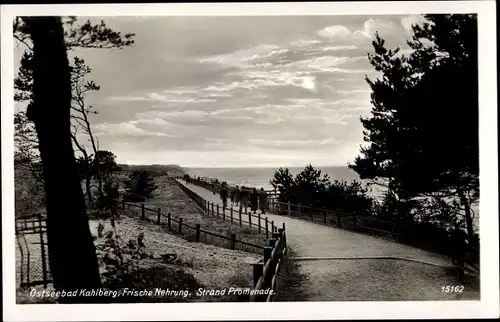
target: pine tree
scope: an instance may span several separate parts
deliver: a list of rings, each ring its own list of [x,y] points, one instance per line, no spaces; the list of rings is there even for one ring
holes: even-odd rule
[[[138,195],[146,198],[150,198],[152,194],[158,187],[154,179],[148,171],[140,170],[134,170],[129,176],[128,180],[125,183],[127,193],[132,194]]]
[[[397,55],[398,49],[392,51],[385,48],[383,39],[378,36],[373,43],[375,54],[369,56],[371,64],[384,75],[375,81],[367,80],[372,89],[372,116],[361,120],[365,129],[364,138],[369,145],[361,149],[361,154],[351,166],[362,178],[384,183],[397,200],[407,202],[415,197],[450,198],[458,199],[464,212],[469,238],[473,237],[471,204],[479,197],[478,118],[477,16],[473,15],[452,15],[424,15],[428,22],[421,26],[413,25],[414,37],[408,43],[414,51],[407,57]]]

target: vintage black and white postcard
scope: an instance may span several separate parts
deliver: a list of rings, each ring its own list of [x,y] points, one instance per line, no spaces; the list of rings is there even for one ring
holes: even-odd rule
[[[496,59],[495,6],[493,1],[441,2],[253,3],[2,6],[2,193],[4,310],[6,321],[102,320],[144,320],[425,318],[499,317]]]

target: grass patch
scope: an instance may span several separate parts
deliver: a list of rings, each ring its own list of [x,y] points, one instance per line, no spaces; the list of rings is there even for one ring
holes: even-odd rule
[[[202,230],[212,232],[230,238],[231,234],[236,234],[236,239],[257,245],[264,245],[267,239],[263,233],[259,233],[257,228],[245,226],[246,224],[240,227],[237,218],[237,213],[234,212],[235,219],[231,225],[229,211],[226,215],[226,220],[222,220],[222,213],[219,217],[206,215],[198,205],[186,194],[181,189],[173,179],[169,177],[164,176],[156,178],[159,187],[152,198],[148,200],[144,203],[146,208],[156,209],[161,208],[162,213],[166,215],[170,213],[175,220],[182,218],[184,224],[194,227],[199,223]],[[195,233],[193,229],[183,227],[183,232],[178,234],[178,225],[172,222],[172,233],[184,236],[187,240],[194,241]],[[126,206],[125,214],[130,217],[140,218],[142,212],[140,208]],[[157,218],[157,213],[146,210],[146,218],[152,222],[156,222]],[[217,245],[223,247],[230,248],[230,240],[224,241],[220,240]],[[167,218],[163,217],[160,219],[164,225],[167,221]],[[212,237],[207,236],[207,241]],[[202,232],[202,241],[204,241]]]
[[[296,252],[288,246],[287,263],[282,269],[277,281],[277,294],[274,296],[273,301],[307,301],[307,288],[305,285],[306,275],[302,273],[301,268],[299,263],[293,259],[296,255]]]

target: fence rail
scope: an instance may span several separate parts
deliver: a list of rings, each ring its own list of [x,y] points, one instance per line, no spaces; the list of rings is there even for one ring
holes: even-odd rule
[[[438,231],[423,224],[415,224],[407,223],[396,220],[387,220],[374,216],[367,210],[363,213],[348,213],[338,210],[306,206],[299,204],[293,204],[289,202],[280,202],[278,199],[280,194],[274,189],[272,190],[267,190],[267,205],[271,212],[276,214],[289,216],[323,225],[333,226],[339,228],[353,230],[357,232],[380,236],[389,237],[400,242],[431,251],[454,256],[457,256],[450,253],[450,249],[456,249],[452,241],[445,231]],[[467,262],[478,265],[479,261],[479,244],[475,241],[464,250]],[[210,178],[210,182],[204,181],[193,181],[192,183],[206,186],[211,190],[214,186],[215,179]],[[422,238],[423,234],[429,238]]]
[[[16,264],[20,287],[27,287],[41,285],[47,288],[48,284],[52,283],[48,262],[48,253],[46,239],[47,227],[45,215],[38,213],[36,214],[15,218],[15,224],[17,255]]]
[[[241,226],[243,223],[247,223],[251,227],[257,225],[259,232],[264,231],[268,239],[270,234],[272,237],[269,241],[269,246],[263,247],[264,253],[263,261],[258,263],[253,264],[253,289],[251,290],[248,298],[250,302],[271,302],[277,289],[277,282],[279,274],[286,268],[288,251],[286,240],[285,225],[283,222],[283,227],[278,229],[272,220],[270,223],[267,217],[262,220],[261,214],[243,213],[241,207],[237,211],[238,215],[237,220]],[[235,219],[233,208],[221,207],[207,201],[192,191],[176,180],[182,190],[198,203],[205,213],[214,216],[222,217],[225,221],[226,208],[229,212],[229,217],[232,224]],[[214,189],[214,183],[197,179],[199,180],[190,182],[209,189]],[[243,220],[243,216],[248,217],[248,221]],[[261,226],[263,221],[264,227]],[[271,231],[268,230],[270,225]]]
[[[182,190],[196,202],[207,215],[216,217],[225,221],[227,220],[233,223],[237,223],[241,226],[246,223],[251,228],[255,228],[259,231],[257,232],[266,234],[266,239],[274,231],[275,227],[274,221],[271,221],[266,217],[256,213],[252,214],[251,211],[244,212],[242,207],[235,209],[232,207],[221,206],[217,204],[209,202],[176,180],[176,182]]]
[[[192,237],[194,241],[221,246],[232,249],[261,254],[265,247],[261,245],[257,245],[237,238],[236,234],[226,235],[219,234],[214,232],[202,229],[200,224],[190,225],[183,222],[183,217],[175,217],[170,213],[166,214],[162,213],[161,208],[155,209],[146,207],[144,203],[138,204],[129,203],[122,200],[121,207],[123,212],[126,206],[141,209],[141,219],[152,221],[159,225],[166,225],[168,229],[182,235]],[[234,211],[230,211],[226,208],[218,207],[212,203],[208,202],[195,193],[185,187],[176,181],[184,192],[185,192],[203,209],[206,214],[219,217],[219,219],[228,220],[232,222],[236,222],[236,218],[234,218]],[[259,232],[264,233],[269,236],[275,228],[274,221],[269,221],[266,216],[264,227],[259,226]],[[231,216],[225,216],[226,211],[230,212]],[[256,215],[248,214],[249,218]],[[240,220],[241,224],[246,221]],[[152,213],[154,218],[150,218]]]
[[[191,178],[191,183],[195,184],[213,191],[214,188],[218,189],[222,186],[222,182],[216,178],[202,177],[196,177],[195,179]],[[275,197],[279,196],[279,192],[275,189],[270,189],[272,190],[264,190],[267,194],[268,197],[275,198]],[[247,191],[251,191],[255,189],[259,190],[261,188],[253,187],[242,186],[239,188]],[[179,179],[183,179],[185,178],[179,177],[176,178]],[[229,187],[233,188],[236,186],[230,186]]]
[[[400,229],[409,227],[409,226],[366,215],[351,213],[346,213],[341,211],[314,207],[297,204],[287,203],[276,201],[280,194],[275,190],[265,190],[267,194],[267,206],[272,213],[294,217],[310,221],[321,224],[343,228],[352,229],[358,231],[365,231],[374,234],[390,235],[395,238],[401,237]],[[219,184],[220,186],[220,181],[214,178],[199,178],[191,181],[190,183],[212,190]],[[257,215],[252,215],[247,222],[243,218],[243,222],[252,225],[251,218],[258,219]],[[246,187],[245,189],[248,190],[254,189]]]
[[[284,224],[283,223],[283,228],[278,229],[278,231],[273,234],[273,238],[269,240],[269,246],[264,248],[264,255],[263,262],[253,264],[253,279],[254,287],[249,298],[250,302],[271,302],[276,294],[277,288],[277,281],[282,270],[286,268],[288,259],[288,250],[286,240],[286,236]]]

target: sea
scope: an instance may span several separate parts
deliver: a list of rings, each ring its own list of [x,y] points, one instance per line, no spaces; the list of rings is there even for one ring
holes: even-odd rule
[[[275,172],[279,168],[217,168],[186,168],[187,172],[191,177],[198,176],[203,177],[216,178],[220,181],[225,181],[230,185],[234,185],[261,188],[268,190],[272,190],[273,188],[269,181],[273,178]],[[331,166],[327,167],[315,167],[315,169],[321,170],[322,175],[327,174],[331,181],[337,180],[351,182],[356,180],[366,186],[367,182],[360,179],[359,175],[354,171],[345,166]],[[371,195],[379,197],[384,194],[384,189],[380,187],[371,186],[367,188]],[[302,171],[305,167],[288,167],[290,173],[294,176]]]

